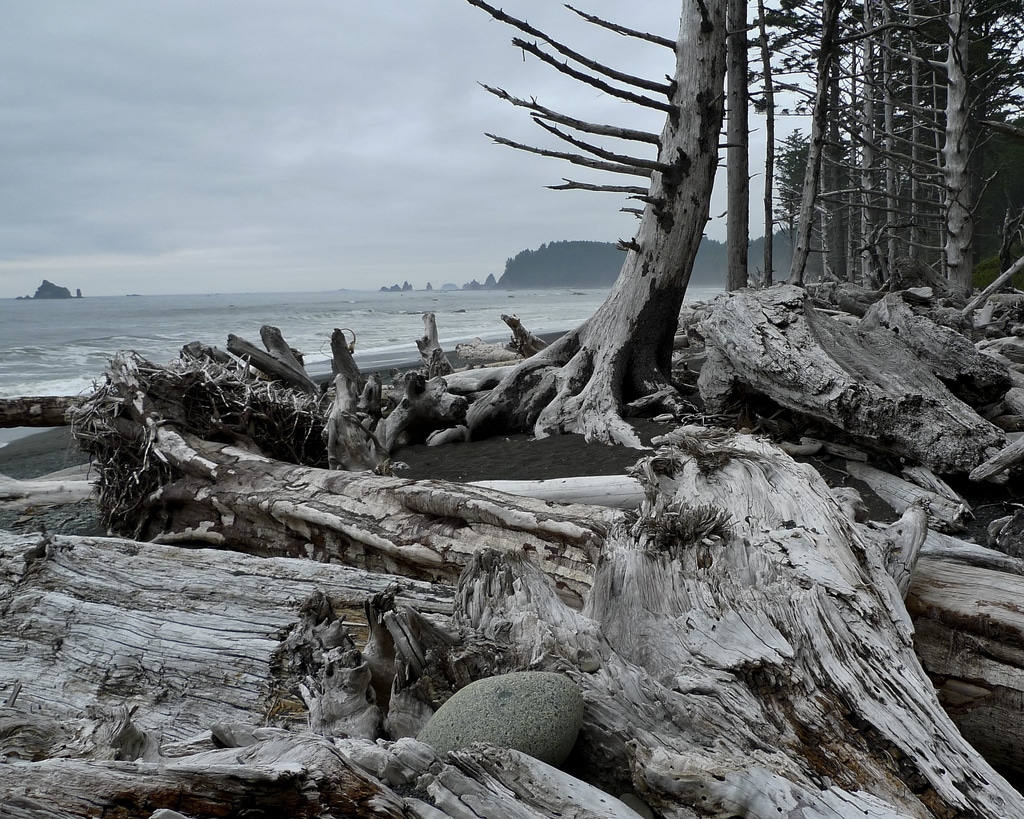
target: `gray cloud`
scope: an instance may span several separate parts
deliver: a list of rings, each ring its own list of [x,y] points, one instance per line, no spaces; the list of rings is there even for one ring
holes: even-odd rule
[[[593,178],[581,170],[490,144],[485,130],[532,142],[546,139],[524,113],[491,97],[477,83],[483,81],[585,118],[659,129],[661,119],[569,81],[508,45],[514,32],[460,0],[358,3],[348,0],[298,0],[292,3],[178,0],[51,0],[7,5],[0,37],[0,298],[31,293],[42,277],[94,294],[369,288],[407,279],[415,285],[500,275],[506,258],[527,247],[562,238],[613,239],[630,235],[635,225],[616,196],[545,191],[562,177]],[[607,62],[655,78],[671,70],[670,52],[594,29],[551,0],[513,0],[505,8]],[[679,16],[672,4],[633,5],[625,23],[672,36]],[[612,19],[622,19],[621,3],[590,0],[585,9]]]

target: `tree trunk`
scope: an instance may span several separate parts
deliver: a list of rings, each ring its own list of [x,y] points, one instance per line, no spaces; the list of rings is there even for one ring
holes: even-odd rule
[[[747,286],[748,273],[749,221],[749,165],[747,0],[728,0],[727,19],[728,32],[727,43],[727,189],[726,291],[732,291]]]
[[[969,121],[970,107],[968,80],[968,60],[970,25],[969,14],[964,0],[951,0],[948,22],[949,39],[945,64],[947,81],[946,94],[945,138],[942,150],[942,168],[944,184],[945,258],[949,282],[967,295],[973,291],[973,203],[971,198]]]
[[[774,84],[763,0],[758,0],[758,18],[761,58],[764,89],[766,136],[766,148],[763,203],[764,223],[764,245],[762,287],[772,286],[774,278],[774,263],[773,242],[776,225],[774,215],[775,150],[775,103]]]
[[[816,82],[807,165],[805,173],[796,235],[793,242],[793,257],[788,282],[792,284],[802,284],[810,251],[810,243],[821,170],[822,151],[826,138],[828,114],[828,94],[835,56],[838,19],[843,0],[824,0],[822,11],[822,23],[821,44],[818,52]]]
[[[453,369],[440,344],[436,322],[436,315],[432,312],[425,312],[422,317],[424,323],[425,333],[416,343],[421,356],[422,365],[428,379],[447,376]]]
[[[708,214],[718,155],[717,148],[723,113],[725,31],[725,0],[704,3],[684,3],[676,51],[676,66],[668,116],[661,135],[658,161],[665,170],[654,172],[638,234],[627,245],[629,249],[623,268],[606,301],[584,325],[521,364],[495,391],[472,406],[469,417],[470,430],[476,436],[531,429],[538,437],[559,432],[581,433],[591,440],[640,446],[636,433],[621,419],[622,406],[635,398],[662,393],[668,406],[677,406],[679,399],[670,383],[672,349],[679,312]]]

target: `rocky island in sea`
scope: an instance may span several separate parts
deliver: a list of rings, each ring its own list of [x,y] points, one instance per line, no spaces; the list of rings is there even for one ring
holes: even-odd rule
[[[77,289],[74,297],[67,287],[60,286],[44,279],[33,296],[29,296],[17,297],[18,300],[37,299],[60,299],[83,298],[81,289]]]

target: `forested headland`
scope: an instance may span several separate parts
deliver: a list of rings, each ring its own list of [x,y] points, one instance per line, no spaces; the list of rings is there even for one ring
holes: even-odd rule
[[[613,242],[583,241],[555,241],[541,245],[537,250],[524,250],[507,260],[503,274],[497,283],[498,288],[513,289],[556,287],[574,287],[589,288],[610,286],[619,274],[624,258],[623,251]],[[726,251],[724,243],[705,237],[702,242],[695,261],[691,282],[698,285],[725,285]],[[750,276],[757,276],[756,263],[760,258],[763,238],[750,243]],[[775,238],[776,258],[789,255],[789,244],[784,234],[777,234]]]

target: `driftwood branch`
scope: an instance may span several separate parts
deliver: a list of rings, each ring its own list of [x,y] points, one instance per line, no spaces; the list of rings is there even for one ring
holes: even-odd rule
[[[987,287],[979,293],[974,296],[963,309],[963,316],[970,317],[973,312],[984,304],[991,296],[1008,283],[1024,268],[1024,257],[1020,257],[1007,270],[1003,272]]]
[[[280,338],[280,332],[264,332],[268,330],[276,331],[276,328],[261,328],[261,337],[266,345],[269,340],[268,351],[263,351],[248,341],[233,334],[229,334],[227,346],[229,352],[250,363],[268,376],[279,379],[285,383],[314,396],[319,394],[319,388],[309,377],[302,366]],[[288,355],[283,351],[288,349]]]

